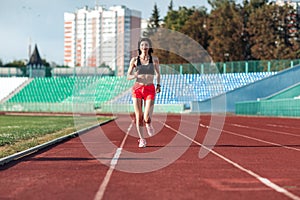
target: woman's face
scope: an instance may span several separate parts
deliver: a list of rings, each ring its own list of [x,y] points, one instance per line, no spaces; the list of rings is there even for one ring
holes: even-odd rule
[[[149,43],[146,41],[142,41],[140,44],[140,50],[143,52],[147,52],[149,49]]]

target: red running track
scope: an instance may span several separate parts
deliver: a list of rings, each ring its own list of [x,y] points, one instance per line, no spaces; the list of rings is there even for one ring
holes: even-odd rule
[[[0,199],[92,199],[216,199],[254,199],[258,200],[269,199],[300,199],[300,119],[259,117],[223,116],[193,115],[169,115],[167,116],[156,116],[153,123],[156,133],[153,137],[147,137],[148,147],[141,149],[137,147],[136,131],[129,117],[120,115],[117,120],[96,128],[81,136],[43,150],[35,154],[5,165],[0,168]]]

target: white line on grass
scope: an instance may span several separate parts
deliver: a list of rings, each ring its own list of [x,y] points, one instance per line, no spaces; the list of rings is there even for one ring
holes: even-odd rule
[[[213,154],[218,157],[237,168],[240,170],[245,172],[251,176],[255,178],[268,187],[294,200],[300,200],[300,197],[297,196],[283,188],[276,184],[270,181],[269,179],[262,177],[254,172],[250,170],[243,167],[237,163],[227,158],[213,150],[208,148],[200,143],[191,138],[187,136],[175,129],[165,123],[164,124],[165,126],[170,129],[184,137],[198,145],[204,148],[209,151]]]
[[[105,176],[103,181],[98,190],[94,198],[94,200],[100,200],[102,199],[113,172],[120,156],[126,140],[133,125],[133,123],[131,123],[127,130],[126,134],[125,135],[119,148],[118,147],[110,163],[110,167]]]

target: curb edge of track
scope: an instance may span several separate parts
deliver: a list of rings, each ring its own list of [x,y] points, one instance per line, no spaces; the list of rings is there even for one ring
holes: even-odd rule
[[[116,119],[117,118],[111,118],[113,119],[109,119],[100,123],[86,128],[69,134],[52,140],[50,141],[36,146],[17,153],[10,155],[6,157],[0,158],[0,166],[2,166],[12,161],[15,161],[22,158],[30,155],[48,147],[52,145],[57,144],[69,139],[77,137],[84,133],[97,127],[100,126],[104,125]]]

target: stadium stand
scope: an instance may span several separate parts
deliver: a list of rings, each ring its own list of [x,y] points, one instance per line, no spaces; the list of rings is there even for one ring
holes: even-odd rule
[[[40,111],[46,109],[51,111],[52,109],[59,110],[50,107],[56,104],[55,108],[63,104],[67,106],[70,112],[70,104],[89,104],[94,106],[94,108],[109,112],[112,106],[116,109],[118,107],[125,107],[132,104],[131,93],[131,87],[135,81],[128,81],[126,77],[104,76],[71,76],[67,77],[35,78],[20,91],[15,94],[6,101],[6,107],[10,107],[16,103],[27,110],[34,110],[31,106],[39,107],[35,109]],[[170,111],[181,112],[190,108],[190,101],[202,101],[227,92],[254,82],[275,74],[277,72],[254,72],[252,73],[238,73],[216,74],[166,74],[161,76],[162,92],[157,95],[156,102],[157,107],[161,106],[161,111],[166,112]]]
[[[300,67],[298,66],[281,72],[267,80],[261,83],[255,84],[266,91],[266,92],[259,94],[258,98],[249,100],[245,99],[242,101],[235,101],[235,113],[239,115],[252,115],[275,116],[290,116],[294,117],[296,116],[300,117],[300,84],[299,80],[300,72]],[[254,87],[251,89],[255,89],[258,87]]]
[[[35,78],[25,87],[21,91],[17,93],[6,102],[9,103],[71,103],[74,101],[77,103],[88,102],[92,102],[99,106],[100,104],[105,102],[113,98],[118,95],[124,90],[128,89],[132,83],[128,82],[125,77],[117,77],[107,76],[103,77],[95,76],[82,76],[78,77],[64,77],[42,78]]]
[[[300,89],[299,87],[292,88],[295,84],[299,83],[300,69],[300,59],[296,60],[243,61],[220,63],[215,63],[212,68],[211,63],[202,63],[195,65],[160,65],[162,77],[161,79],[162,92],[157,95],[154,109],[158,109],[162,112],[219,112],[219,110],[229,112],[236,112],[236,114],[262,114],[263,107],[271,110],[278,105],[283,105],[290,110],[299,110],[298,104],[300,99],[300,94],[295,93],[292,99],[288,94]],[[119,77],[113,76],[113,72],[107,68],[92,68],[88,67],[72,68],[56,68],[52,69],[51,77],[36,78],[28,77],[26,81],[15,89],[14,84],[17,82],[14,76],[19,76],[11,69],[1,67],[2,72],[0,76],[8,76],[7,81],[1,82],[0,97],[0,111],[4,111],[63,112],[72,112],[74,107],[82,107],[83,104],[89,104],[89,111],[93,110],[97,112],[124,111],[132,110],[131,87],[134,81],[129,81],[124,77]],[[267,102],[270,104],[276,101],[273,107],[267,106]],[[283,93],[286,89],[288,92]]]
[[[276,72],[255,72],[251,73],[239,73],[217,74],[176,74],[162,75],[161,79],[161,83],[163,92],[158,94],[156,100],[155,104],[184,104],[188,108],[191,101],[202,101],[210,98],[217,95],[222,94],[235,89],[254,82],[262,79],[269,76],[276,74]],[[121,104],[132,103],[131,96],[131,89],[123,95],[114,100],[117,103]]]
[[[114,98],[130,88],[134,82],[130,81],[127,81],[126,77],[114,77],[110,76],[98,77],[82,77],[76,82],[74,86],[73,95],[65,99],[64,102],[74,102],[79,103],[83,102],[94,103],[96,108],[101,106],[104,103]]]
[[[93,76],[97,75],[98,76],[109,75],[113,75],[113,72],[108,68],[103,68],[85,67],[76,67],[74,68],[56,68],[52,69],[52,76],[54,77],[61,76],[59,77],[72,76]]]
[[[31,82],[18,93],[8,100],[7,102],[12,103],[12,102],[25,103],[37,102],[46,103],[46,102],[51,103],[61,102],[62,101],[67,97],[72,95],[73,86],[75,78],[34,78]]]

